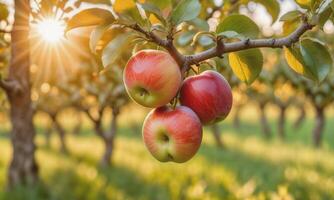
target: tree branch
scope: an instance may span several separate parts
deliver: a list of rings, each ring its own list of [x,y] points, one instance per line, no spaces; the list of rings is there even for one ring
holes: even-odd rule
[[[190,61],[193,64],[197,64],[208,59],[221,56],[226,53],[239,51],[249,49],[266,47],[273,48],[281,48],[285,46],[289,47],[290,46],[294,43],[298,42],[299,38],[307,31],[312,29],[314,26],[305,21],[294,31],[294,32],[287,36],[282,38],[274,39],[248,39],[236,42],[229,43],[225,43],[224,45],[224,49],[222,50],[219,48],[215,47],[203,52],[194,55],[190,55],[186,56]]]
[[[1,79],[1,76],[0,79],[0,88],[1,88],[7,92],[7,93],[10,92],[19,93],[17,92],[22,92],[22,88],[19,82],[15,80],[9,80]]]
[[[142,33],[149,41],[153,42],[167,50],[177,62],[182,69],[182,74],[185,74],[189,69],[191,65],[198,65],[202,62],[209,59],[216,57],[222,57],[226,53],[256,48],[261,48],[265,47],[272,48],[281,48],[285,46],[289,47],[293,44],[299,41],[300,37],[307,31],[312,29],[316,25],[310,24],[307,20],[305,16],[301,25],[294,31],[294,32],[287,36],[282,38],[258,39],[247,39],[240,41],[228,43],[224,43],[221,39],[217,39],[217,43],[215,47],[197,54],[191,55],[183,55],[178,51],[173,43],[173,37],[170,33],[165,40],[161,38],[151,31],[147,31],[142,28],[137,24],[124,27],[127,27],[138,32]]]
[[[137,24],[133,24],[135,25],[125,26],[127,27],[143,34],[149,41],[154,43],[166,49],[181,67],[184,65],[185,61],[185,56],[180,53],[176,48],[173,43],[173,37],[171,34],[166,37],[168,38],[164,39],[161,38],[153,32],[151,31],[147,31],[145,30]]]
[[[1,79],[0,82],[0,86],[3,90],[8,91],[11,89],[11,85],[7,82],[5,80]]]
[[[78,104],[74,105],[74,106],[86,114],[86,115],[93,123],[97,123],[98,122],[98,118],[97,120],[90,112],[89,109],[84,107],[80,105],[76,105]]]

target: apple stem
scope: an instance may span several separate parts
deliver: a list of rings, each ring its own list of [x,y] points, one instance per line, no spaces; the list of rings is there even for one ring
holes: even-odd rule
[[[177,105],[179,93],[179,90],[177,94],[174,98],[173,98],[171,102],[171,105],[173,109],[174,111]]]

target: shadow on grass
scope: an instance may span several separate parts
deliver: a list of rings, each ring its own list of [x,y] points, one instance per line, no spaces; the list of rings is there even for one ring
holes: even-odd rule
[[[60,168],[52,172],[47,178],[47,183],[43,184],[41,183],[34,187],[17,187],[10,191],[7,191],[3,193],[0,192],[0,199],[3,200],[49,200],[86,200],[90,199],[95,200],[126,199],[157,199],[166,200],[170,199],[168,191],[160,186],[151,184],[141,179],[133,172],[124,168],[116,166],[109,169],[98,169],[98,173],[94,179],[88,178],[77,170],[75,167],[70,169],[64,169]]]
[[[0,189],[0,199],[3,200],[38,200],[51,199],[49,194],[48,194],[46,185],[45,185],[41,182],[33,186],[18,186],[9,191],[4,188],[2,188],[3,192],[2,193]]]
[[[48,179],[50,186],[54,190],[50,191],[50,196],[54,199],[68,200],[75,199],[85,200],[86,199],[97,199],[101,200],[114,199],[170,199],[167,190],[157,185],[153,185],[141,179],[133,172],[127,169],[118,166],[114,166],[108,169],[98,169],[98,173],[94,179],[89,179],[84,176],[75,169],[63,169],[55,171]]]
[[[226,149],[220,149],[212,145],[202,144],[199,154],[204,157],[204,158],[209,164],[220,165],[229,170],[234,172],[239,183],[245,183],[251,179],[255,180],[258,187],[256,192],[269,192],[276,191],[279,185],[284,185],[288,184],[292,194],[297,199],[312,199],[311,197],[319,199],[332,199],[334,198],[330,191],[326,191],[319,185],[315,185],[301,181],[295,180],[289,180],[285,178],[285,170],[289,167],[296,167],[294,161],[286,161],[277,163],[273,163],[260,157],[256,157],[246,153],[238,149],[234,149],[230,148]],[[325,176],[334,176],[334,172],[325,170],[322,166],[317,165],[311,169]],[[216,192],[219,192],[219,187],[215,185],[213,187]],[[308,169],[308,166],[302,166]]]
[[[60,169],[53,172],[47,179],[50,188],[54,188],[49,193],[53,199],[70,199],[68,200],[77,199],[83,200],[86,199],[136,199],[159,199],[163,200],[171,199],[168,189],[160,185],[150,183],[142,179],[133,171],[113,163],[111,167],[104,168],[98,166],[98,158],[94,157],[91,155],[74,153],[61,155],[65,158],[72,159],[75,163],[74,167],[69,169]],[[93,180],[85,178],[79,171],[80,167],[76,169],[81,163],[97,170],[97,177]],[[43,150],[55,155],[59,157],[59,152],[52,148],[43,147]],[[57,193],[53,190],[59,191]]]

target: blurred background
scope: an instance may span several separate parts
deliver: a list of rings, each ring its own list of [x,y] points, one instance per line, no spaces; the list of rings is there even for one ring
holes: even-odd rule
[[[101,199],[150,199],[154,200],[175,199],[260,199],[285,200],[300,199],[325,200],[334,199],[334,122],[334,74],[330,72],[329,76],[321,85],[297,75],[288,67],[280,50],[263,49],[264,67],[259,78],[250,86],[239,81],[234,75],[225,58],[220,58],[204,64],[200,69],[193,68],[196,73],[213,68],[224,75],[232,87],[234,100],[232,111],[226,120],[216,125],[204,127],[203,142],[197,155],[187,163],[181,164],[157,162],[149,153],[142,142],[141,130],[144,119],[150,110],[133,103],[126,94],[122,80],[122,70],[132,53],[141,49],[158,47],[143,45],[130,48],[131,38],[127,37],[127,32],[121,29],[112,29],[99,40],[95,42],[96,47],[92,53],[92,44],[89,40],[92,28],[82,28],[69,32],[66,38],[62,35],[65,28],[62,13],[51,9],[53,18],[44,18],[46,14],[37,12],[40,5],[49,6],[38,1],[32,5],[36,12],[31,22],[31,57],[32,97],[35,114],[34,122],[36,129],[37,161],[40,167],[41,183],[36,187],[19,187],[12,191],[6,191],[7,172],[12,154],[10,142],[10,125],[7,114],[9,109],[5,94],[0,91],[0,199],[8,200],[23,199],[60,199],[64,200]],[[289,33],[280,21],[273,23],[272,16],[264,4],[252,2],[237,6],[238,12],[249,16],[258,24],[264,37],[280,36]],[[191,25],[183,25],[184,33],[175,38],[177,45],[184,53],[198,51],[213,45],[204,35],[195,47],[189,45],[194,34]],[[333,56],[333,22],[329,20],[321,32],[315,34],[330,47],[330,51]],[[203,1],[207,7],[209,26],[214,26],[222,14],[213,9],[213,5],[220,5],[224,1]],[[6,74],[9,57],[9,48],[0,48],[0,68],[2,74]],[[13,1],[0,1],[9,8],[8,20],[0,22],[0,28],[11,29]],[[279,1],[280,15],[298,8],[294,1]],[[11,41],[5,32],[0,35],[0,45],[6,46]],[[87,8],[92,5],[85,3],[76,6],[69,0],[69,7]],[[100,57],[104,48],[111,53],[107,57]],[[104,65],[113,65],[104,69]]]

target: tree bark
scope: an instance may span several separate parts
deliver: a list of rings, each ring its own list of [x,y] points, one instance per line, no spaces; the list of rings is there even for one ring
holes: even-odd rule
[[[321,142],[324,128],[325,124],[325,120],[324,109],[323,107],[316,107],[316,123],[313,132],[313,143],[315,147],[319,147],[321,146]]]
[[[81,133],[82,125],[82,117],[80,112],[78,112],[77,115],[77,120],[78,120],[73,130],[73,134],[75,135],[79,135]]]
[[[220,130],[218,125],[216,124],[215,124],[211,126],[212,133],[214,137],[217,147],[221,148],[225,148],[225,146],[221,138],[220,134]]]
[[[300,106],[299,108],[300,112],[298,117],[294,124],[294,128],[298,129],[298,127],[299,129],[301,125],[305,119],[306,115],[306,112],[304,106]]]
[[[285,130],[286,114],[286,107],[282,105],[279,106],[280,111],[279,115],[278,128],[279,137],[283,140],[285,139]]]
[[[38,169],[35,157],[35,143],[34,145],[35,129],[33,123],[33,111],[30,98],[31,94],[30,81],[30,61],[29,28],[29,23],[30,7],[29,0],[15,0],[15,12],[13,29],[11,33],[11,38],[12,42],[11,47],[11,58],[8,78],[5,82],[11,83],[11,87],[6,87],[5,89],[10,105],[10,118],[12,126],[11,136],[11,140],[13,147],[13,154],[9,169],[8,180],[9,188],[22,184],[28,185],[36,183],[38,179]]]
[[[119,112],[118,108],[113,108],[112,113],[112,117],[110,126],[110,130],[109,134],[105,134],[103,140],[104,138],[105,147],[105,151],[101,161],[101,166],[106,167],[110,166],[111,164],[111,160],[114,149],[114,143],[117,132],[117,120],[119,113]]]
[[[64,154],[68,153],[68,149],[66,143],[66,137],[65,139],[66,134],[65,130],[59,122],[57,118],[57,115],[51,115],[52,122],[55,129],[58,134],[60,141],[61,148],[61,152]]]
[[[266,105],[265,103],[262,103],[259,105],[260,109],[260,121],[263,135],[267,138],[270,138],[271,136],[271,132],[270,127],[268,123],[267,117],[265,111]]]

